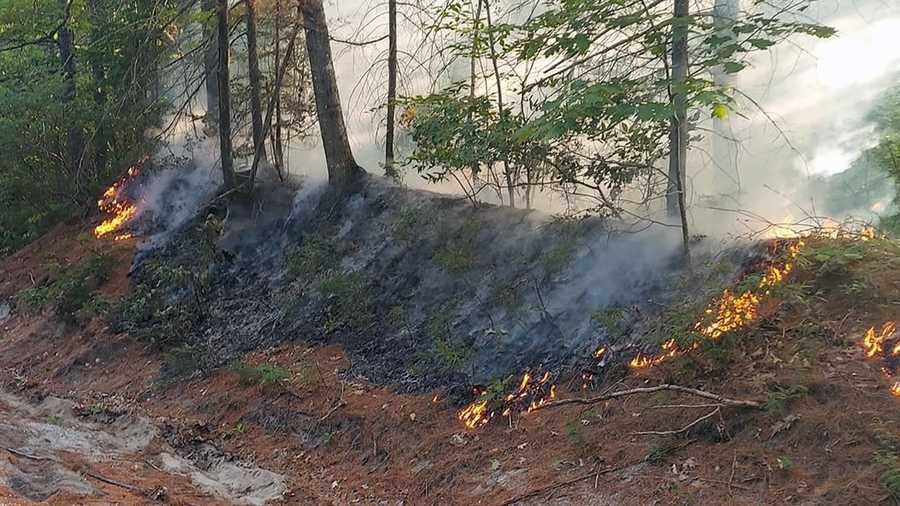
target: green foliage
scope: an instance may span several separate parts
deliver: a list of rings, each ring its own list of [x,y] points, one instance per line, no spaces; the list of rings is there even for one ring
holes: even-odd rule
[[[262,363],[252,366],[242,362],[235,365],[233,368],[240,378],[241,383],[246,386],[255,385],[265,388],[276,386],[291,377],[291,370],[272,363]]]
[[[375,317],[373,300],[364,277],[361,273],[335,273],[320,282],[317,289],[327,300],[327,318],[325,324],[326,332],[332,332],[342,328],[346,328],[352,331],[363,331],[373,322]]]
[[[466,244],[448,244],[435,251],[433,261],[449,272],[455,274],[460,274],[469,271],[472,267],[475,260],[470,247]]]
[[[544,278],[548,280],[556,276],[564,271],[567,266],[571,263],[575,253],[575,243],[564,239],[563,241],[544,253],[541,260],[544,270]]]
[[[469,181],[459,183],[471,194],[483,181],[493,186],[499,195],[503,186],[553,182],[596,197],[597,211],[613,213],[618,210],[617,198],[627,186],[641,176],[654,177],[653,166],[668,152],[668,125],[674,113],[673,94],[685,98],[691,118],[700,115],[724,118],[733,102],[732,90],[712,78],[719,71],[736,74],[748,66],[751,53],[766,50],[792,35],[830,37],[834,29],[796,21],[813,0],[802,0],[782,10],[750,13],[723,26],[719,18],[707,16],[672,18],[670,5],[632,0],[599,1],[571,0],[544,3],[540,11],[521,24],[482,25],[470,2],[451,0],[435,15],[434,31],[447,33],[451,42],[443,54],[451,58],[489,57],[512,67],[538,65],[545,69],[535,81],[531,72],[471,76],[471,82],[457,82],[434,94],[407,99],[407,126],[416,148],[408,160],[427,179]],[[679,31],[691,40],[691,77],[681,83],[672,82],[667,59],[674,31]],[[505,107],[471,87],[480,85],[479,78],[492,85],[493,78],[512,80],[519,96],[507,98]]]
[[[784,416],[787,406],[791,401],[804,396],[808,394],[809,390],[805,385],[773,385],[768,394],[767,399],[764,405],[765,409],[775,417],[779,417]]]
[[[585,433],[585,427],[582,423],[580,418],[574,418],[567,421],[564,428],[565,430],[565,434],[571,446],[579,451],[585,450],[586,442]]]
[[[900,459],[896,454],[885,452],[878,452],[874,458],[874,462],[886,468],[880,476],[880,481],[894,500],[900,500]]]
[[[441,369],[449,371],[459,371],[468,363],[474,353],[471,347],[457,342],[453,339],[450,323],[450,314],[445,312],[434,316],[428,323],[428,334],[431,339],[431,346],[430,355],[431,361],[436,363]]]
[[[287,256],[286,262],[289,274],[295,277],[308,277],[320,272],[333,262],[335,255],[335,249],[332,243],[319,236],[311,236],[306,238],[300,248]]]
[[[625,330],[624,325],[627,315],[626,309],[618,307],[611,307],[595,312],[592,316],[592,320],[606,330],[608,336],[615,338],[621,337]]]
[[[793,466],[793,461],[789,456],[783,455],[776,458],[776,466],[779,471],[789,471]]]
[[[476,261],[475,252],[476,242],[479,224],[475,219],[470,218],[464,222],[460,229],[447,234],[447,239],[441,247],[437,248],[432,257],[433,261],[451,274],[462,274],[472,269]]]
[[[428,211],[411,207],[404,207],[397,212],[397,217],[393,227],[393,235],[398,239],[404,241],[413,241],[416,237],[416,233],[434,221],[434,216]]]
[[[0,152],[5,153],[0,162],[0,244],[0,257],[44,233],[51,225],[95,206],[95,199],[104,187],[153,148],[145,133],[158,124],[163,105],[153,93],[154,73],[170,50],[171,23],[178,4],[175,0],[165,0],[152,4],[136,0],[98,0],[94,12],[85,1],[63,2],[52,0],[6,0],[0,5],[0,82]],[[57,44],[59,35],[35,44],[65,20],[76,41],[74,48],[75,75],[71,83],[65,80]],[[72,4],[66,20],[65,5]],[[69,85],[74,85],[74,94],[69,93]]]
[[[66,268],[44,284],[22,291],[17,298],[25,305],[35,310],[50,306],[61,319],[68,323],[84,322],[95,316],[105,314],[109,307],[109,303],[95,291],[108,279],[112,265],[112,259],[106,254],[97,254],[89,257],[76,264]]]
[[[122,300],[114,312],[113,327],[120,331],[127,331],[132,335],[162,348],[179,345],[186,342],[190,336],[198,332],[207,316],[206,301],[209,290],[209,277],[204,265],[197,266],[198,270],[182,266],[176,266],[159,263],[150,263],[145,267],[140,279],[128,294]]]

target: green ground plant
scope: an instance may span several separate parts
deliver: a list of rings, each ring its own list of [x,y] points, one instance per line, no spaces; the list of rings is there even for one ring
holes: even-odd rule
[[[65,267],[43,284],[21,291],[17,299],[30,309],[35,310],[52,307],[56,315],[68,323],[83,323],[95,316],[104,314],[109,308],[109,302],[98,293],[97,289],[108,280],[112,266],[112,258],[104,254],[98,254],[89,257],[71,266]]]

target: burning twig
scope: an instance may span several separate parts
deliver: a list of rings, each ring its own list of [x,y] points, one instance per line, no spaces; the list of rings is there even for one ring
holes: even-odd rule
[[[710,392],[673,384],[663,384],[652,387],[642,387],[612,392],[589,398],[575,398],[565,399],[548,402],[534,409],[533,411],[573,404],[589,405],[604,401],[633,395],[654,393],[661,391],[676,391],[716,401],[723,407],[737,407],[757,409],[763,409],[763,404],[757,401],[727,398]]]

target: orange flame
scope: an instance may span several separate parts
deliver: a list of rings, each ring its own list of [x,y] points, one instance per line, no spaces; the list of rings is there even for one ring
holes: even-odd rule
[[[121,194],[123,189],[130,180],[139,174],[139,170],[135,165],[128,169],[127,173],[106,190],[97,202],[99,211],[113,215],[95,227],[94,232],[95,237],[99,238],[118,230],[130,221],[137,214],[137,207],[123,198]],[[114,240],[118,241],[133,237],[130,233],[114,235]]]
[[[556,385],[550,384],[551,376],[549,371],[545,372],[538,381],[534,383],[532,373],[526,370],[522,376],[516,389],[505,397],[502,404],[501,416],[511,416],[514,411],[522,413],[529,413],[545,405],[556,398]],[[457,417],[469,430],[485,425],[494,418],[496,413],[490,409],[490,400],[484,391],[476,391],[477,399],[458,412]]]
[[[888,321],[883,324],[880,332],[876,333],[874,326],[869,328],[866,332],[861,344],[866,359],[872,359],[881,358],[885,359],[887,364],[881,368],[881,372],[889,382],[893,382],[889,388],[889,392],[894,396],[900,397],[900,381],[893,380],[896,373],[897,366],[895,360],[893,363],[888,359],[900,355],[900,340],[891,349],[889,354],[885,348],[884,343],[889,339],[893,337],[896,331],[896,324],[892,321]]]
[[[875,334],[875,327],[870,327],[867,331],[862,344],[864,349],[866,358],[872,358],[882,353],[885,340],[895,333],[896,327],[895,322],[886,322],[882,327],[881,333]],[[892,349],[892,355],[900,354],[900,342]]]
[[[744,327],[757,318],[762,297],[769,294],[771,288],[783,282],[793,270],[793,260],[798,256],[805,243],[801,240],[788,244],[788,254],[789,260],[781,264],[769,265],[759,282],[756,289],[749,289],[737,296],[729,289],[725,289],[720,297],[706,308],[705,312],[708,316],[694,325],[694,330],[703,337],[709,340],[717,340],[723,335]],[[654,356],[645,355],[640,353],[629,362],[631,369],[642,369],[654,366],[673,358],[691,352],[700,346],[700,341],[694,341],[688,346],[679,345],[673,338],[662,344],[660,353]]]

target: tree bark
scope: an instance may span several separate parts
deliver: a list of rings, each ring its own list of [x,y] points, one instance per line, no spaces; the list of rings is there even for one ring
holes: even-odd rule
[[[276,68],[276,77],[274,85],[274,92],[271,96],[267,107],[264,125],[264,129],[261,133],[263,138],[267,135],[271,124],[272,116],[277,96],[280,94],[280,90],[287,67],[291,60],[293,53],[296,39],[299,32],[299,25],[295,25],[285,55],[285,60],[279,68]],[[253,189],[258,167],[262,154],[261,145],[255,150],[250,172],[249,189]]]
[[[260,152],[262,160],[266,160],[265,145],[265,138],[263,134],[263,119],[261,107],[260,76],[257,43],[257,25],[256,0],[246,0],[247,11],[246,16],[249,77],[252,125],[252,134],[255,152]]]
[[[385,153],[385,174],[389,177],[396,178],[397,174],[394,165],[395,108],[396,103],[397,71],[397,9],[396,0],[388,0],[389,16],[389,25],[388,74],[387,107],[386,130]]]
[[[495,42],[490,4],[489,0],[483,0],[487,24],[492,67],[494,72],[495,82],[497,93],[498,107],[500,122],[505,121],[505,112],[503,98],[501,78],[499,71],[498,58]],[[504,157],[502,161],[504,170],[510,207],[516,208],[515,191],[515,187],[510,168],[508,158]]]
[[[105,168],[109,146],[107,139],[105,122],[101,122],[98,126],[96,132],[93,137],[94,153],[94,170],[98,173]],[[106,104],[106,94],[104,87],[106,76],[105,68],[99,61],[95,60],[91,62],[91,67],[94,83],[94,99],[97,106],[103,108]],[[97,25],[103,18],[103,12],[99,0],[90,0],[88,6],[90,16],[93,27],[91,37],[94,41],[101,39],[103,35],[97,27]]]
[[[300,7],[303,19],[306,43],[315,99],[320,132],[325,153],[329,182],[341,191],[348,189],[364,172],[355,161],[349,142],[343,116],[334,69],[327,25],[323,7],[322,0],[300,0]]]
[[[206,97],[206,122],[208,127],[215,129],[218,121],[218,113],[219,101],[217,71],[218,64],[217,33],[213,25],[208,21],[204,26],[204,32],[203,34],[206,47],[204,54],[204,62]],[[215,16],[217,0],[203,0],[201,8],[208,15],[210,20]]]
[[[217,46],[218,66],[217,70],[218,92],[219,132],[221,160],[223,179],[226,190],[233,188],[235,184],[234,176],[231,131],[231,109],[229,81],[229,47],[228,0],[217,0],[217,22],[218,42]]]
[[[283,178],[284,170],[284,165],[282,137],[282,119],[281,98],[280,89],[274,90],[275,104],[275,123],[273,148],[276,168],[278,172],[279,176]],[[275,66],[276,72],[281,66],[281,52],[280,48],[281,26],[281,0],[276,0],[275,7],[275,41],[274,54]]]
[[[57,44],[62,70],[63,82],[59,101],[64,104],[69,104],[74,102],[76,98],[76,73],[77,69],[75,55],[75,36],[68,24],[64,24],[57,33]],[[67,133],[67,155],[73,183],[77,186],[81,184],[81,177],[83,142],[80,128],[76,125],[71,125]],[[63,9],[67,8],[66,0],[59,0]]]
[[[671,216],[679,216],[681,222],[684,257],[689,262],[689,235],[685,204],[685,179],[688,135],[686,90],[685,89],[688,72],[688,32],[689,0],[674,0],[674,15],[675,23],[673,27],[671,56],[672,60],[671,97],[673,108],[673,115],[670,122],[670,148],[667,193],[667,213]]]

